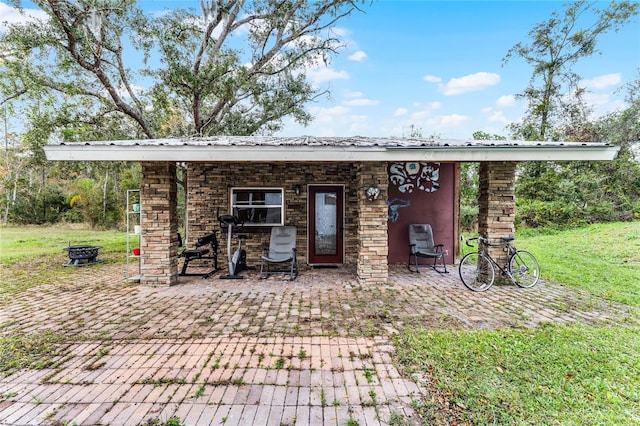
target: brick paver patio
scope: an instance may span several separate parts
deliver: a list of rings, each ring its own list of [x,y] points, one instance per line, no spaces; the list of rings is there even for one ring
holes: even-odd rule
[[[426,389],[407,376],[393,362],[393,335],[408,326],[431,328],[468,328],[531,327],[546,322],[615,323],[638,317],[634,309],[546,282],[526,291],[512,286],[496,286],[486,293],[472,293],[461,284],[455,270],[444,276],[428,270],[418,275],[394,266],[388,285],[359,287],[352,271],[345,269],[303,270],[296,282],[283,281],[278,277],[257,281],[254,271],[248,271],[244,280],[221,281],[218,274],[205,281],[197,277],[181,278],[178,287],[148,287],[124,282],[124,265],[104,264],[75,270],[71,278],[31,288],[0,302],[0,328],[5,335],[48,332],[65,337],[47,368],[18,371],[0,380],[0,424],[98,424],[131,425],[178,416],[184,424],[267,425],[306,425],[387,424],[392,415],[410,424],[420,424],[411,403],[427,396]]]

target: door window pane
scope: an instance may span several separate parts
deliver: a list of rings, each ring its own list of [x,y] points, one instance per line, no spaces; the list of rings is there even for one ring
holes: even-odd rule
[[[317,192],[315,195],[315,255],[333,255],[337,254],[337,194],[334,192]]]

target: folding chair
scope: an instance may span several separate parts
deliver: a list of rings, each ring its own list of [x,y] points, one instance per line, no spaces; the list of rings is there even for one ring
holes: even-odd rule
[[[295,226],[279,226],[277,227],[272,227],[271,232],[270,241],[268,247],[263,247],[263,253],[261,257],[261,261],[260,278],[263,279],[272,274],[288,274],[292,281],[298,276],[298,270],[296,252],[296,244],[297,234]],[[270,269],[276,264],[276,269]]]
[[[409,257],[407,265],[409,271],[419,273],[419,266],[428,266],[440,273],[448,273],[446,266],[444,257],[448,252],[443,250],[444,244],[434,244],[433,232],[430,224],[409,224]],[[418,264],[418,258],[426,258],[433,259],[433,264],[426,263]],[[415,270],[411,269],[413,259],[413,266],[415,266]]]

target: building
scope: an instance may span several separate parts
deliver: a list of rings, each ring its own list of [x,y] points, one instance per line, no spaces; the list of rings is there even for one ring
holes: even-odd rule
[[[408,251],[407,223],[431,223],[437,242],[445,244],[448,262],[453,263],[458,252],[459,224],[460,162],[480,162],[479,232],[492,240],[514,233],[515,199],[514,188],[516,164],[523,161],[595,161],[612,160],[619,149],[613,145],[600,143],[562,143],[506,141],[447,140],[347,137],[342,138],[300,137],[220,137],[194,139],[167,139],[50,144],[45,147],[47,159],[57,161],[136,161],[142,164],[141,202],[142,208],[142,284],[176,285],[178,276],[178,236],[176,163],[186,163],[187,230],[189,242],[220,228],[217,218],[220,214],[238,214],[245,222],[243,233],[248,235],[247,250],[249,262],[259,259],[260,245],[268,240],[271,226],[294,225],[298,228],[298,259],[311,265],[343,264],[356,266],[358,278],[362,284],[384,282],[388,279],[388,264],[406,262]]]

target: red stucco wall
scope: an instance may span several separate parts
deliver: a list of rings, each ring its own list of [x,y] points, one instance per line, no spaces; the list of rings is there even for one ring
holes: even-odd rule
[[[408,244],[408,225],[412,223],[427,223],[432,225],[436,244],[443,243],[449,254],[446,258],[446,263],[454,263],[455,225],[456,221],[455,214],[455,163],[389,163],[389,194],[388,198],[389,210],[388,232],[389,246],[388,260],[390,264],[407,262],[409,249]]]

